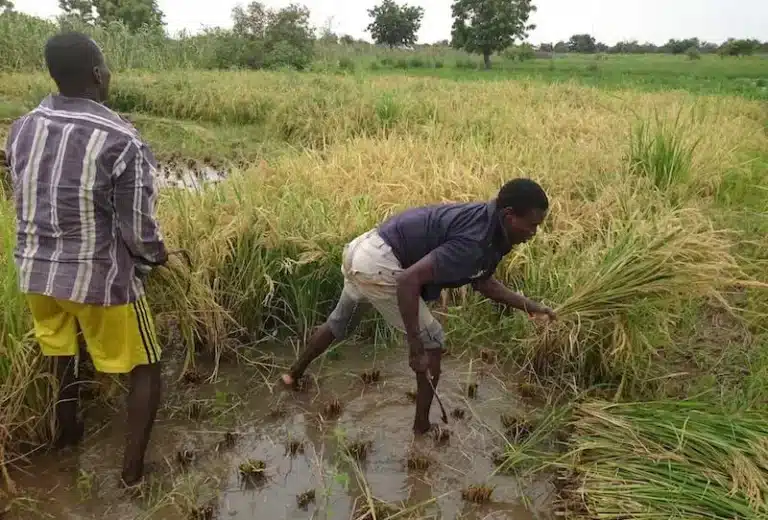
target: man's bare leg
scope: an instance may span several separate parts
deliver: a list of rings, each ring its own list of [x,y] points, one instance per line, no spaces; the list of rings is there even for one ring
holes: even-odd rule
[[[431,424],[429,420],[429,415],[434,395],[434,391],[437,387],[440,377],[440,369],[442,349],[436,349],[427,351],[431,358],[430,365],[431,385],[428,374],[424,372],[416,373],[417,388],[416,403],[416,407],[413,430],[416,435],[421,435],[428,432],[431,428]]]
[[[57,400],[55,406],[55,419],[56,423],[54,444],[56,448],[62,448],[79,444],[82,439],[84,431],[83,423],[78,419],[79,399],[79,390],[77,378],[75,372],[76,356],[57,356],[52,358],[53,368],[59,385]]]
[[[303,375],[305,371],[312,362],[326,351],[335,341],[335,337],[328,323],[325,323],[316,330],[311,337],[304,352],[300,355],[298,359],[291,367],[288,373],[283,374],[281,379],[284,384],[288,386],[293,386]]]
[[[128,423],[122,473],[123,484],[131,487],[141,481],[144,471],[144,458],[159,405],[162,391],[161,366],[158,362],[153,364],[137,366],[130,374],[130,388],[127,403],[127,419]]]

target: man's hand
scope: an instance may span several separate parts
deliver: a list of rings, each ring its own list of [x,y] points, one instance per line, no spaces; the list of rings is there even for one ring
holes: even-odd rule
[[[425,372],[429,367],[429,358],[420,339],[416,338],[411,338],[410,335],[408,339],[409,347],[409,365],[412,370],[417,373]]]
[[[549,320],[556,320],[558,315],[550,308],[529,299],[522,295],[512,291],[496,280],[495,278],[491,277],[474,284],[475,289],[488,298],[494,301],[528,313],[531,317],[538,316],[544,316]]]
[[[530,302],[534,304],[528,307],[529,316],[533,317],[546,317],[550,321],[557,321],[557,315],[554,310],[546,306],[539,303]]]

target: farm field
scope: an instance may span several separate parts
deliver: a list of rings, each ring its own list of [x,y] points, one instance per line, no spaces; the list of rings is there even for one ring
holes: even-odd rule
[[[118,66],[109,105],[133,121],[161,162],[161,222],[170,247],[190,250],[191,268],[176,259],[152,275],[149,292],[167,354],[166,397],[149,451],[155,470],[140,496],[120,494],[115,470],[122,443],[123,380],[98,377],[80,391],[87,400],[87,435],[82,451],[59,458],[41,448],[48,440],[49,381],[33,341],[13,268],[14,214],[7,192],[0,203],[2,320],[0,342],[0,510],[10,518],[312,518],[495,518],[624,518],[727,519],[768,517],[768,427],[763,419],[768,401],[768,114],[765,58],[705,58],[695,62],[672,56],[580,57],[500,63],[488,73],[457,66],[452,53],[399,67],[398,55],[351,55],[348,50],[320,53],[312,71],[249,72]],[[411,377],[401,339],[372,315],[358,334],[313,364],[311,384],[298,395],[286,395],[274,382],[332,307],[341,285],[340,254],[345,243],[395,211],[418,204],[491,199],[504,181],[519,176],[533,177],[547,189],[553,207],[540,235],[508,256],[496,274],[505,283],[556,308],[561,320],[547,325],[502,312],[470,290],[446,293],[435,312],[445,324],[450,355],[439,392],[450,413],[446,436],[413,442],[409,433]],[[0,74],[0,139],[13,118],[35,106],[54,85],[42,71]]]

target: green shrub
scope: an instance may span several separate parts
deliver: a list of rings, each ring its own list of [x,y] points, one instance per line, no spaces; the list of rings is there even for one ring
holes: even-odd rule
[[[420,57],[414,57],[409,60],[409,67],[412,68],[423,68],[426,66],[426,62]]]
[[[355,64],[353,60],[351,58],[347,57],[342,57],[339,61],[339,68],[343,71],[350,71],[350,72],[355,70]]]
[[[469,58],[461,58],[456,60],[456,68],[461,69],[477,69],[478,67],[476,62]]]

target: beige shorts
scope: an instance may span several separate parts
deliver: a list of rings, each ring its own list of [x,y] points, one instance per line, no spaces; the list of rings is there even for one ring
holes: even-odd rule
[[[338,303],[328,319],[328,323],[336,339],[342,339],[354,331],[366,311],[372,307],[376,309],[389,324],[401,331],[405,332],[396,294],[396,276],[403,271],[391,248],[385,243],[376,230],[371,230],[358,237],[344,247],[341,272],[344,276],[344,287]],[[444,333],[441,325],[433,316],[424,300],[420,298],[418,312],[420,337],[426,349],[444,348]]]

